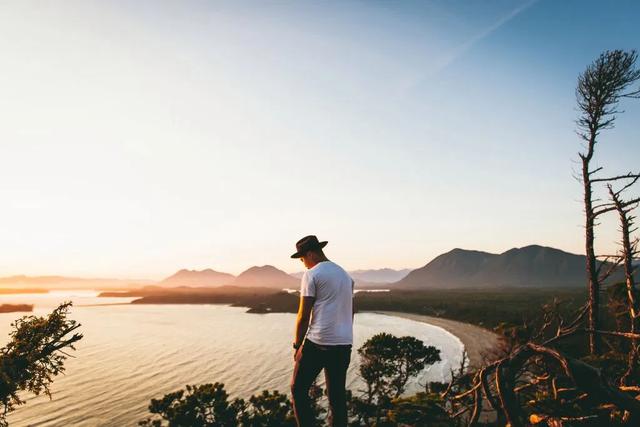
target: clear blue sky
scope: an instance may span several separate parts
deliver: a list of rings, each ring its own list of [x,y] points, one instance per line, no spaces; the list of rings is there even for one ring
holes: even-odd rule
[[[572,176],[580,143],[574,133],[576,76],[604,49],[640,49],[639,1],[427,1],[414,2],[391,1],[333,2],[86,1],[48,2],[12,1],[0,3],[0,197],[0,274],[48,274],[145,278],[161,278],[180,268],[210,268],[237,273],[252,265],[271,264],[288,271],[300,270],[299,263],[288,258],[298,237],[312,233],[329,241],[328,255],[348,268],[417,267],[454,246],[496,252],[535,243],[582,253],[581,188]],[[615,130],[603,134],[596,158],[611,174],[639,168],[640,102],[626,103]],[[597,237],[602,252],[615,250],[616,223],[605,219]]]

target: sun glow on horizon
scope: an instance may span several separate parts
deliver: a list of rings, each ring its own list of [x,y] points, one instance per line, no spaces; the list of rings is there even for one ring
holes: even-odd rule
[[[269,3],[256,8],[251,2],[68,2],[63,5],[16,1],[0,5],[0,70],[0,137],[3,161],[0,172],[1,277],[22,274],[160,280],[183,268],[229,272],[236,275],[252,265],[271,265],[288,272],[300,271],[299,263],[288,259],[297,239],[311,233],[329,241],[328,255],[349,269],[421,267],[438,255],[458,247],[497,253],[535,243],[583,254],[581,190],[571,175],[580,145],[574,133],[576,76],[605,48],[640,48],[640,37],[633,19],[640,5],[631,2],[596,12],[574,4],[524,0],[513,2],[323,2]],[[612,173],[628,171],[640,154],[640,106],[629,103],[598,149],[598,162]],[[616,250],[615,222],[606,219],[597,241],[604,251]],[[597,40],[590,29],[595,21],[602,25]]]

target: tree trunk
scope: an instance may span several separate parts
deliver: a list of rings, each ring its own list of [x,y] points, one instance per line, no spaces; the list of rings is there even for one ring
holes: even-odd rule
[[[633,274],[634,270],[633,263],[634,250],[630,240],[630,229],[632,225],[632,219],[629,215],[618,195],[609,186],[609,191],[618,212],[620,218],[622,237],[622,243],[624,260],[625,282],[627,294],[628,309],[630,321],[630,333],[635,334],[640,331],[638,313],[638,303]],[[638,368],[638,339],[631,339],[631,346],[628,357],[628,368],[620,381],[622,385],[631,385],[636,375]]]
[[[589,150],[587,156],[581,156],[582,160],[582,174],[584,189],[585,221],[585,240],[586,268],[589,294],[588,297],[588,327],[592,332],[589,333],[589,351],[591,355],[597,355],[600,351],[600,347],[599,338],[596,332],[599,325],[599,280],[594,245],[594,222],[595,220],[592,202],[592,192],[590,176],[589,164],[593,154],[593,147],[595,143],[595,137],[593,137],[589,143]]]

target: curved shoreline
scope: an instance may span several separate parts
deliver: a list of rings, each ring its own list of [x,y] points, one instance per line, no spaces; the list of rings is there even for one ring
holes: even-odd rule
[[[485,359],[491,355],[500,345],[501,339],[499,335],[487,329],[471,324],[453,320],[417,314],[391,311],[370,311],[374,313],[393,316],[425,323],[442,328],[457,337],[463,344],[470,362],[470,368],[478,368],[485,364]]]

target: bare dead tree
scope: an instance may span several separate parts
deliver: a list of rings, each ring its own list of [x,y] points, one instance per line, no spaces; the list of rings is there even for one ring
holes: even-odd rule
[[[594,177],[595,174],[601,171],[602,167],[590,169],[601,130],[611,129],[614,125],[619,101],[623,98],[640,98],[640,89],[627,91],[630,86],[640,79],[640,71],[635,68],[637,56],[636,51],[613,50],[602,53],[579,77],[576,92],[577,103],[581,114],[577,121],[578,134],[586,144],[584,153],[579,153],[582,165],[582,181],[584,194],[586,266],[589,294],[589,310],[588,314],[589,330],[596,331],[599,327],[598,311],[600,303],[599,292],[601,283],[598,271],[604,263],[598,265],[594,247],[594,230],[596,218],[603,213],[604,206],[594,206],[593,193],[593,183],[632,179],[640,175],[631,173],[607,178]],[[599,343],[597,333],[592,331],[589,335],[589,350],[591,354],[599,354]]]
[[[603,425],[616,419],[619,423],[632,426],[640,424],[640,387],[617,384],[602,370],[559,350],[559,345],[578,334],[591,332],[583,327],[588,308],[586,304],[569,323],[560,316],[545,315],[544,323],[534,333],[531,340],[514,348],[509,354],[487,365],[475,372],[469,372],[455,378],[442,395],[450,403],[446,406],[452,410],[451,417],[469,426],[477,426],[482,413],[493,412],[498,425],[522,426],[535,425],[578,425],[587,421],[591,425]],[[598,330],[600,335],[632,340],[640,339],[639,333]]]
[[[619,191],[614,191],[611,184],[607,185],[610,197],[615,208],[619,215],[621,236],[623,264],[625,273],[625,282],[627,297],[629,320],[629,333],[634,334],[640,333],[640,313],[634,278],[634,272],[633,259],[638,253],[637,248],[638,240],[632,241],[631,234],[637,230],[634,226],[634,221],[635,217],[631,214],[633,209],[637,207],[637,202],[630,203],[622,200],[621,193],[636,182],[639,178],[635,178],[632,182],[628,184]],[[628,366],[627,370],[620,381],[621,385],[630,385],[637,376],[639,357],[639,341],[636,339],[631,339],[631,346],[628,357]]]
[[[572,316],[564,317],[559,309],[562,302],[555,300],[550,304],[543,306],[542,323],[523,326],[529,333],[529,340],[516,340],[499,359],[487,364],[477,371],[466,371],[452,372],[452,381],[441,396],[447,402],[446,407],[449,411],[451,417],[461,423],[471,426],[478,424],[482,418],[496,421],[498,425],[525,425],[526,414],[524,408],[527,404],[522,403],[535,400],[542,388],[550,389],[558,375],[551,374],[548,368],[536,366],[535,355],[532,346],[550,348],[557,343],[575,334],[586,331],[584,327],[587,310],[586,304],[577,310]]]
[[[597,425],[615,420],[626,425],[640,425],[640,386],[629,385],[620,379],[622,372],[618,372],[615,378],[597,368],[603,357],[590,357],[580,360],[563,350],[576,344],[574,337],[580,334],[588,334],[590,355],[599,355],[599,339],[604,336],[630,341],[636,350],[640,337],[638,325],[638,299],[635,292],[631,259],[636,252],[636,243],[631,241],[630,235],[633,231],[633,218],[630,213],[640,199],[622,200],[621,193],[640,180],[640,172],[608,177],[596,175],[604,168],[591,166],[601,131],[614,127],[619,101],[623,98],[640,98],[640,90],[629,90],[630,86],[640,80],[640,71],[635,68],[637,56],[635,51],[627,52],[616,50],[604,52],[580,75],[576,92],[577,101],[581,114],[577,122],[579,135],[585,143],[585,151],[579,154],[582,162],[582,182],[584,187],[586,268],[589,288],[589,298],[586,304],[572,316],[567,316],[559,308],[560,300],[543,306],[543,312],[539,319],[532,321],[513,331],[511,345],[505,347],[507,353],[475,372],[467,372],[454,378],[442,395],[446,401],[451,417],[470,426],[478,424],[482,412],[492,411],[499,425],[522,426],[534,424],[555,425],[586,423]],[[605,331],[599,325],[600,285],[623,264],[625,268],[626,285],[630,316],[636,324],[631,330]],[[623,251],[626,256],[609,255],[600,263],[594,249],[594,231],[599,216],[617,210],[623,219]],[[595,184],[622,183],[622,189],[616,193],[609,186],[613,201],[601,202],[594,198]],[[629,356],[629,369],[636,369],[638,354]]]

